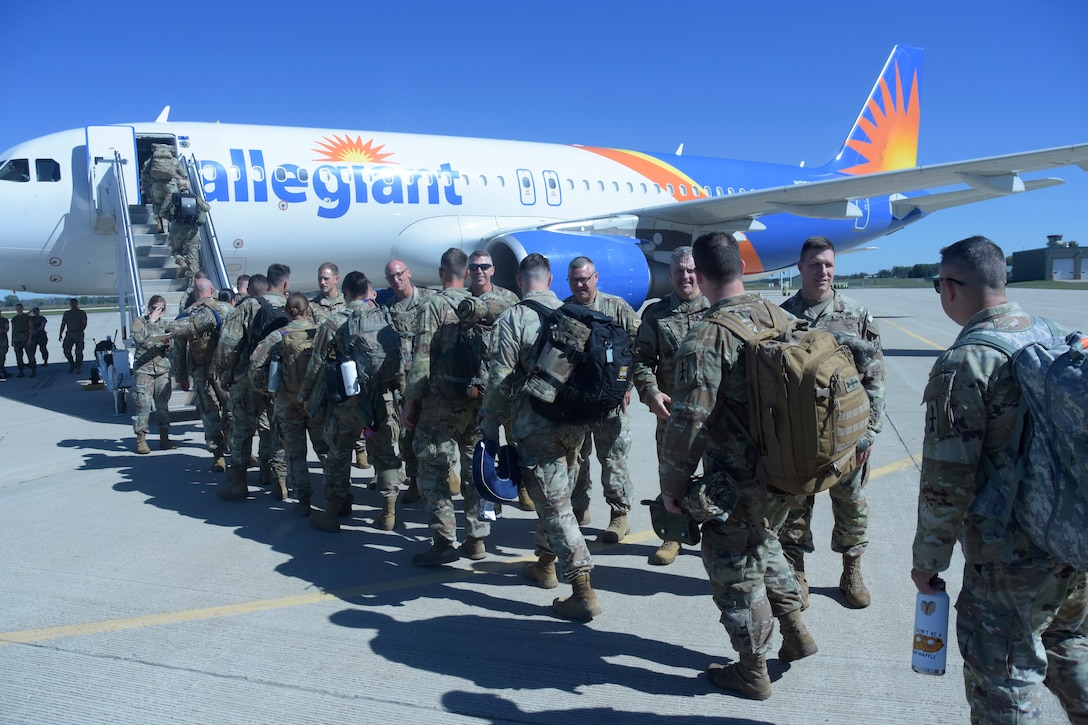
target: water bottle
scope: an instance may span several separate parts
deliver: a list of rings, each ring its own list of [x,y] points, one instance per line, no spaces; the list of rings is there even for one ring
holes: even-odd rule
[[[279,388],[281,380],[280,361],[274,358],[270,361],[269,365],[268,382],[267,386],[270,393],[275,393]]]
[[[347,360],[341,363],[340,368],[345,393],[348,397],[357,396],[360,392],[357,367],[353,360]]]
[[[912,669],[918,673],[937,676],[945,674],[948,639],[949,599],[947,592],[942,590],[932,594],[918,593],[916,600],[912,664]]]

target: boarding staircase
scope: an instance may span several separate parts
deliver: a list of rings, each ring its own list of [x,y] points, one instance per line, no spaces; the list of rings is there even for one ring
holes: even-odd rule
[[[147,301],[155,294],[165,297],[167,313],[171,319],[184,308],[188,295],[188,278],[178,278],[178,268],[168,242],[168,225],[161,233],[150,205],[129,199],[123,176],[125,163],[116,151],[113,159],[97,158],[91,168],[94,227],[98,234],[113,234],[116,239],[116,275],[120,315],[119,338],[113,341],[117,348],[111,356],[111,365],[99,360],[104,384],[113,392],[116,412],[125,413],[127,391],[133,384],[129,364],[134,346],[131,336],[132,322],[145,313]],[[200,259],[201,268],[218,290],[229,289],[231,285],[216,237],[210,211],[199,233],[201,246]],[[175,389],[170,402],[172,418],[194,411],[192,393]],[[181,158],[189,179],[192,192],[204,198],[195,157]]]

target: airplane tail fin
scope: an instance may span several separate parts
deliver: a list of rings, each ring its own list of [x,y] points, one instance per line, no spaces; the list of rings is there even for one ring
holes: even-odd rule
[[[854,175],[916,167],[920,111],[920,88],[922,73],[923,49],[898,44],[893,50],[846,140],[836,158],[824,168],[830,171]]]

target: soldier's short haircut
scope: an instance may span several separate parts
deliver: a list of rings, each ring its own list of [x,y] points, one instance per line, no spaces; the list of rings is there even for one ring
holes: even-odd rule
[[[335,263],[329,262],[324,262],[319,268],[319,274],[324,271],[331,272],[332,275],[337,276],[339,275],[338,267]]]
[[[310,307],[307,297],[301,293],[295,292],[288,296],[285,309],[289,317],[293,319],[298,319],[307,315]]]
[[[198,298],[208,297],[214,290],[214,286],[210,280],[206,277],[204,278],[196,279],[194,283],[194,288],[197,294]]]
[[[359,299],[364,298],[371,285],[365,274],[359,271],[351,271],[343,279],[341,285],[343,292],[354,299]]]
[[[694,257],[693,256],[691,246],[683,245],[674,249],[671,255],[670,265],[675,262]]]
[[[491,256],[488,252],[480,250],[475,250],[469,254],[469,260],[485,258],[491,259]]]
[[[277,263],[273,263],[268,268],[267,277],[270,288],[276,288],[280,287],[289,279],[291,271],[287,265]]]
[[[250,276],[243,274],[238,277],[236,281],[236,286],[240,288],[243,283],[247,283],[250,279]]]
[[[457,248],[451,247],[442,254],[440,262],[440,268],[447,273],[455,277],[464,277],[468,263],[468,257],[463,251]]]
[[[218,294],[218,301],[223,302],[230,302],[234,296],[234,292],[230,288],[225,288],[220,290]]]
[[[267,277],[258,273],[250,277],[248,287],[248,294],[251,296],[261,296],[267,293],[270,288],[269,281]]]
[[[806,255],[810,253],[817,254],[821,252],[829,250],[834,253],[835,249],[834,245],[828,238],[821,236],[813,236],[805,240],[801,249],[800,256],[801,260],[805,259]]]
[[[568,266],[568,272],[585,267],[592,267],[596,271],[595,264],[592,259],[586,256],[579,256],[573,259],[572,259]]]
[[[702,235],[693,243],[692,254],[698,271],[706,278],[718,283],[732,282],[740,278],[742,273],[738,240],[729,232],[715,232]]]
[[[524,283],[542,283],[546,284],[551,273],[550,261],[544,256],[538,253],[531,253],[520,261],[518,275]]]
[[[957,278],[962,282],[1001,292],[1005,290],[1007,280],[1005,255],[999,246],[984,236],[972,236],[941,249],[941,266],[954,270]]]

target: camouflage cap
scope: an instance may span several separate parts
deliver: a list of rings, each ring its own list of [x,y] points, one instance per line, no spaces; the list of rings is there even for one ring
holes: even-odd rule
[[[655,532],[663,541],[674,541],[685,544],[698,544],[701,538],[699,525],[692,517],[685,513],[677,514],[666,510],[660,494],[655,500],[642,500],[641,503],[649,507],[651,522]]]
[[[731,513],[737,502],[738,496],[736,483],[727,473],[719,472],[691,478],[686,491],[679,503],[684,511],[700,524],[712,519],[725,520]]]

